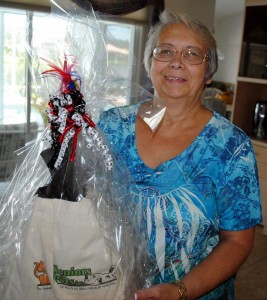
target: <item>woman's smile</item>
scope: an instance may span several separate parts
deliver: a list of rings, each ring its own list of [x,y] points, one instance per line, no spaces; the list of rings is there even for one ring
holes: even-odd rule
[[[186,81],[184,78],[175,76],[163,76],[165,77],[167,81],[181,83]]]

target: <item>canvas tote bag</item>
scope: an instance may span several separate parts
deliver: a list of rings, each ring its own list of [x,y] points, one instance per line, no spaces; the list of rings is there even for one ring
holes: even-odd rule
[[[103,233],[95,216],[94,207],[91,200],[86,198],[79,202],[72,202],[63,200],[35,197],[32,213],[19,250],[13,262],[3,300],[52,300],[56,299],[65,300],[71,299],[76,300],[117,300],[124,299],[123,276],[122,272],[118,265],[119,258],[106,247]]]

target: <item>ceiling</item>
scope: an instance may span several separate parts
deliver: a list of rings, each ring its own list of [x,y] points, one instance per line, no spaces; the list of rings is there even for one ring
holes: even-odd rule
[[[215,19],[218,20],[230,17],[234,15],[241,14],[244,12],[245,2],[245,0],[216,0],[215,9]]]

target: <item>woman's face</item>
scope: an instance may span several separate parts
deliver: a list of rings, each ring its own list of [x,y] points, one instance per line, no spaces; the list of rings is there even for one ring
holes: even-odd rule
[[[158,61],[153,56],[150,73],[150,77],[154,87],[154,95],[165,102],[181,99],[185,100],[188,105],[190,100],[193,103],[200,101],[200,97],[206,81],[205,76],[208,65],[205,59],[203,63],[196,65],[191,65],[182,62],[180,53],[177,53],[174,59],[168,62]],[[186,49],[198,49],[205,55],[207,52],[203,41],[192,31],[188,29],[182,24],[172,24],[164,29],[158,38],[156,46],[161,46],[166,45],[174,47],[178,51],[182,51]]]

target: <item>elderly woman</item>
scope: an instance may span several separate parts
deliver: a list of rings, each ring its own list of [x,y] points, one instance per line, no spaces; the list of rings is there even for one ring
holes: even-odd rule
[[[234,276],[253,248],[254,229],[255,225],[261,223],[261,205],[256,163],[251,142],[247,135],[221,115],[202,106],[201,95],[206,83],[210,83],[217,68],[216,42],[205,26],[198,21],[184,14],[165,11],[160,15],[160,21],[150,31],[144,58],[145,66],[154,88],[153,99],[130,106],[113,108],[102,115],[99,124],[115,153],[123,158],[140,191],[138,198],[142,205],[142,221],[148,249],[156,263],[156,273],[152,287],[137,291],[135,296],[137,300],[150,299],[176,300],[181,299],[234,299]],[[157,108],[161,109],[163,116],[158,125],[151,128],[150,123],[143,117],[152,114]]]

